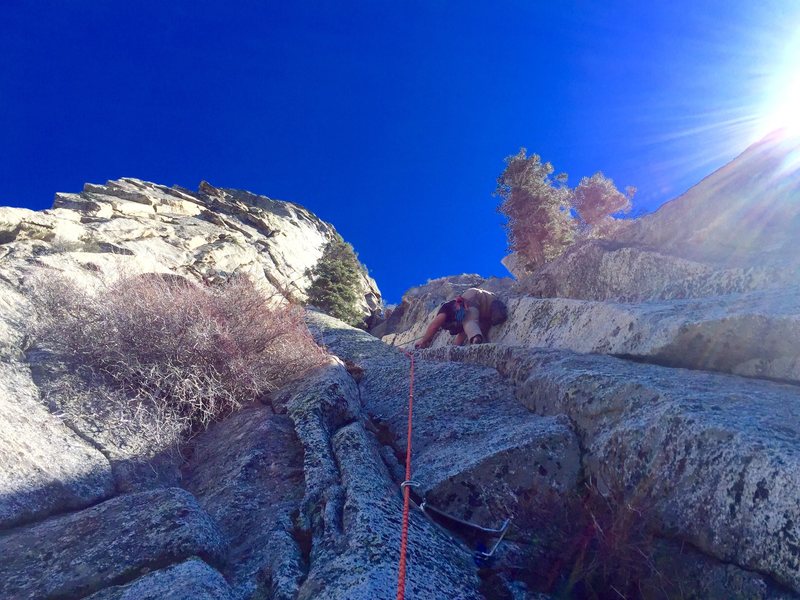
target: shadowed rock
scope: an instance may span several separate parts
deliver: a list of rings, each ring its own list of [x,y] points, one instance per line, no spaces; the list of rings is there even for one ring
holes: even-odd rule
[[[90,596],[85,600],[161,600],[165,598],[172,600],[234,600],[234,595],[221,574],[199,559],[193,558],[174,566],[148,574],[127,585],[108,588]]]
[[[229,577],[236,598],[269,597],[274,599],[293,598],[305,573],[302,552],[293,536],[294,530],[293,515],[298,511],[304,490],[302,448],[297,439],[290,419],[284,415],[274,415],[271,409],[262,406],[247,409],[212,427],[193,441],[191,458],[184,468],[184,486],[195,494],[201,506],[213,517],[230,544],[225,572]]]
[[[42,518],[54,513],[83,508],[108,496],[114,491],[109,461],[99,452],[80,438],[41,404],[37,387],[33,383],[28,366],[15,361],[10,362],[0,361],[0,485],[0,529]]]
[[[26,599],[80,597],[109,586],[132,580],[149,570],[162,568],[196,555],[213,564],[221,564],[225,550],[225,544],[217,528],[200,508],[192,495],[183,490],[173,488],[117,497],[91,508],[15,530],[0,538],[0,597]]]

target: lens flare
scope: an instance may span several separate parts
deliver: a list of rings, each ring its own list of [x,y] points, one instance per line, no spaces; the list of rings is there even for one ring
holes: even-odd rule
[[[772,131],[781,130],[793,136],[800,135],[800,32],[797,32],[786,44],[782,59],[776,65],[770,79],[770,84],[766,92],[766,99],[762,111],[760,133],[764,135]]]
[[[765,115],[762,120],[763,124],[761,129],[764,134],[777,130],[784,130],[787,134],[796,135],[800,134],[800,75],[792,81],[788,82],[782,90],[777,93],[765,110]]]

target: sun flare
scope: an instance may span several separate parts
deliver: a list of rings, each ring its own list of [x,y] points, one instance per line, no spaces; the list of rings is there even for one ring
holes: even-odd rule
[[[800,33],[796,33],[786,46],[783,56],[771,78],[771,84],[768,91],[762,118],[764,133],[781,129],[794,135],[800,134]]]
[[[800,133],[800,73],[793,73],[794,79],[787,82],[786,87],[777,93],[777,97],[773,99],[773,108],[769,109],[765,121],[766,125],[769,130],[783,129],[793,134]],[[800,70],[800,64],[796,67]]]

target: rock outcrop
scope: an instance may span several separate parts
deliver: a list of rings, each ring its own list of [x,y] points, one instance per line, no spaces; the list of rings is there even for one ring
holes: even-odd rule
[[[79,194],[57,193],[52,210],[36,212],[25,209],[0,208],[0,253],[5,263],[27,259],[53,268],[87,276],[116,270],[124,273],[169,272],[210,281],[224,279],[234,274],[246,274],[266,289],[303,301],[310,283],[306,270],[317,264],[327,242],[336,235],[334,228],[297,204],[273,200],[247,192],[217,188],[203,182],[197,192],[125,178],[102,185],[87,184]],[[380,306],[380,291],[365,271],[361,276],[361,306],[366,317]],[[25,273],[24,264],[15,270],[20,277]]]

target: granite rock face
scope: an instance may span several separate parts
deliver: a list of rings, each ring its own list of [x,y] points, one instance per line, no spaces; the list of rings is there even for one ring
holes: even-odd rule
[[[498,292],[509,306],[508,322],[491,330],[489,340],[502,344],[552,348],[614,355],[662,365],[720,372],[800,383],[800,303],[800,204],[800,140],[777,133],[748,148],[743,154],[652,214],[626,222],[610,239],[580,241],[559,257],[529,273],[518,255],[505,262],[519,276],[516,282],[497,287],[493,281],[476,278],[468,283]],[[407,293],[400,311],[375,333],[389,343],[407,347],[422,335],[441,303],[453,297],[465,282],[462,276],[433,281]],[[447,345],[449,336],[440,333],[433,346]]]
[[[800,191],[800,138],[776,132],[748,148],[738,157],[653,213],[631,221],[607,242],[591,241],[578,244],[569,252],[532,273],[518,267],[519,260],[511,259],[506,263],[519,275],[521,288],[528,293],[548,297],[564,297],[593,300],[639,301],[651,299],[694,298],[747,292],[758,289],[800,285],[800,209],[796,200]]]
[[[800,286],[704,298],[634,303],[603,302],[560,298],[538,298],[514,293],[504,298],[509,310],[508,321],[490,331],[488,340],[500,344],[565,349],[586,353],[600,353],[632,358],[640,361],[685,368],[719,371],[754,377],[800,382]],[[408,347],[423,334],[427,325],[437,312],[438,304],[423,317],[410,317],[400,325],[408,329],[384,336],[384,340],[395,345]],[[447,346],[453,339],[445,332],[440,332],[433,342],[434,347]],[[424,310],[425,302],[419,299],[407,314],[418,315]]]
[[[98,592],[103,597],[145,597],[149,595],[248,598],[265,594],[275,598],[295,598],[309,567],[299,516],[304,491],[303,451],[291,420],[265,406],[250,408],[193,440],[190,448],[165,447],[177,438],[160,423],[131,419],[128,397],[74,371],[59,358],[36,346],[30,336],[37,281],[62,275],[89,289],[116,277],[155,272],[209,283],[246,273],[262,289],[303,301],[310,282],[306,270],[314,266],[336,230],[300,206],[203,183],[197,193],[127,178],[101,186],[88,184],[80,194],[58,194],[52,210],[38,212],[0,207],[0,407],[5,418],[0,427],[0,515],[3,597],[79,597]],[[361,279],[363,315],[367,316],[380,306],[380,294],[365,269]],[[193,458],[179,470],[189,452]],[[180,484],[198,495],[178,489]]]
[[[462,366],[421,360],[415,363],[414,422],[412,442],[414,479],[422,485],[416,491],[444,510],[461,518],[473,520],[484,526],[496,526],[517,509],[514,500],[539,490],[570,490],[577,484],[580,466],[577,438],[564,418],[542,418],[532,414],[515,399],[513,389],[494,369],[466,369]],[[367,334],[353,330],[334,329],[322,315],[312,315],[312,322],[327,347],[339,356],[358,365],[364,372],[359,384],[361,399],[370,418],[383,432],[395,455],[404,456],[406,449],[407,405],[409,392],[409,359],[402,353],[387,347]]]
[[[592,240],[576,245],[559,258],[543,266],[534,273],[528,273],[519,278],[518,291],[535,297],[552,298],[569,298],[600,301],[637,302],[709,297],[750,292],[756,290],[776,288],[799,284],[796,269],[773,264],[720,265],[669,254],[664,250],[626,245],[614,240]]]
[[[52,514],[87,507],[113,494],[114,486],[110,465],[106,457],[66,426],[58,416],[52,414],[41,403],[38,389],[33,382],[28,365],[17,361],[0,361],[0,483],[0,529],[40,519]]]
[[[0,538],[0,553],[4,558],[0,565],[0,597],[34,599],[88,595],[105,587],[133,579],[149,570],[182,561],[192,556],[198,556],[213,564],[220,564],[225,554],[225,542],[214,524],[186,491],[173,488],[117,497],[91,508],[12,531]]]
[[[654,576],[642,583],[656,591],[671,582],[676,595],[687,585],[708,591],[694,597],[795,598],[779,589],[781,584],[798,590],[795,559],[796,487],[796,433],[780,425],[780,421],[795,422],[794,386],[665,368],[595,355],[489,344],[467,348],[438,348],[415,354],[414,424],[412,478],[421,485],[414,489],[420,499],[457,518],[494,528],[511,515],[514,532],[533,532],[547,524],[525,521],[529,501],[541,494],[574,494],[586,477],[606,491],[623,489],[634,506],[641,501],[654,511],[665,551],[653,554],[654,568],[671,568],[669,582]],[[403,479],[409,358],[362,333],[315,314],[309,317],[314,334],[357,374],[360,403],[383,447],[379,454],[395,482]],[[512,541],[502,546],[494,572],[513,573],[526,553]],[[326,497],[340,497],[336,465],[343,475],[351,469],[328,460]],[[355,416],[341,401],[336,412],[344,423]],[[520,582],[506,575],[503,594],[510,594]],[[450,534],[464,541],[471,538],[463,528],[454,525]],[[337,517],[319,510],[320,520],[327,525]],[[709,577],[706,581],[697,570],[698,563]]]
[[[304,449],[304,467],[307,485],[298,524],[311,539],[307,576],[300,587],[296,599],[367,599],[392,597],[396,594],[398,550],[400,546],[402,503],[397,481],[393,481],[379,451],[377,441],[366,432],[356,384],[342,365],[331,364],[289,398],[286,406]],[[453,542],[419,512],[411,514],[409,535],[410,543],[407,598],[478,599],[478,577],[469,553],[462,545]]]
[[[641,580],[641,597],[789,599],[800,595],[800,403],[796,385],[800,380],[800,281],[794,268],[798,206],[767,192],[775,210],[754,210],[744,201],[770,186],[790,196],[798,191],[794,174],[778,184],[780,143],[773,140],[749,150],[739,163],[765,174],[745,180],[725,168],[669,207],[628,227],[613,240],[587,242],[519,281],[465,275],[437,280],[411,290],[379,331],[385,341],[407,347],[420,335],[440,304],[471,286],[489,288],[507,302],[510,319],[490,332],[491,343],[469,348],[445,347],[449,337],[441,334],[431,350],[415,353],[411,510],[407,599],[539,598],[541,591],[558,592],[549,568],[570,570],[554,540],[537,533],[554,531],[534,510],[543,499],[567,507],[590,485],[645,508],[656,537],[650,576]],[[129,399],[106,396],[33,344],[25,332],[36,278],[64,273],[86,287],[107,276],[159,272],[214,283],[237,273],[249,274],[263,288],[302,300],[310,282],[305,275],[335,231],[297,205],[203,184],[197,192],[126,179],[58,196],[52,211],[0,210],[0,444],[0,596],[14,598],[200,598],[242,600],[379,599],[396,597],[411,354],[322,314],[308,313],[309,327],[333,356],[322,368],[215,424],[176,451],[162,456],[145,422],[131,428],[115,419],[114,407]],[[498,537],[463,522],[494,529],[510,518],[511,530],[490,565],[475,552],[491,547]],[[714,219],[704,206],[709,188],[732,197],[733,214]],[[366,274],[362,282],[364,316],[379,308],[379,293]],[[75,405],[96,407],[80,414]]]
[[[535,416],[518,404],[509,385],[495,370],[416,360],[413,423],[412,479],[416,482],[412,495],[417,505],[425,501],[427,516],[412,508],[409,541],[409,589],[414,598],[491,597],[518,592],[527,598],[522,582],[494,581],[484,573],[477,579],[473,552],[494,544],[496,536],[478,535],[452,519],[467,520],[481,527],[496,528],[519,511],[531,497],[541,493],[565,494],[579,484],[580,455],[576,437],[566,419]],[[353,523],[358,532],[356,548],[379,541],[382,549],[399,547],[400,496],[397,488],[404,478],[409,377],[409,357],[372,337],[320,314],[309,314],[310,327],[321,342],[346,363],[358,382],[342,383],[339,388],[354,387],[362,412],[356,420],[343,401],[327,403],[339,417],[334,423],[348,423],[333,436],[334,460],[310,460],[316,471],[325,472],[306,479],[324,482],[317,495],[341,507],[342,490],[337,483],[337,470],[347,483],[344,492],[344,521],[332,510],[318,510],[314,513],[331,540],[343,539],[331,522]],[[317,432],[314,456],[328,453],[318,417],[298,428]],[[392,579],[388,564],[356,584],[346,578],[347,585],[369,590],[371,578]],[[312,598],[323,588],[309,587],[332,576],[327,569],[318,575],[313,569],[304,587]],[[393,597],[392,583],[383,588],[373,588],[376,597]],[[431,587],[431,582],[460,580],[458,588],[442,584]],[[376,511],[391,525],[386,532],[376,519]],[[354,518],[348,522],[348,503],[352,503]],[[289,407],[290,414],[299,407],[297,398]],[[438,564],[447,555],[450,568]],[[307,475],[310,451],[306,449]],[[329,423],[323,431],[337,428]],[[306,407],[299,414],[310,415]],[[311,435],[299,433],[301,440]]]
[[[741,155],[700,182],[680,197],[666,204],[658,211],[638,219],[618,237],[625,244],[657,248],[688,259],[724,265],[777,265],[796,264],[799,239],[795,233],[800,225],[800,208],[796,201],[800,188],[800,139],[783,131],[777,131],[746,149]]]
[[[39,282],[62,276],[91,289],[116,278],[154,272],[175,275],[202,282],[217,282],[238,274],[248,275],[262,290],[304,301],[310,281],[306,273],[322,255],[325,245],[337,235],[334,228],[300,206],[236,190],[218,189],[204,182],[196,193],[127,178],[101,185],[87,184],[80,194],[56,194],[53,210],[39,211],[0,207],[0,353],[3,393],[0,402],[13,403],[4,413],[15,416],[0,428],[0,444],[10,448],[1,460],[8,461],[9,484],[0,493],[3,504],[14,503],[14,507],[0,510],[0,525],[19,523],[55,512],[79,508],[109,495],[114,486],[119,493],[179,484],[178,457],[169,445],[176,438],[142,412],[132,420],[125,395],[85,381],[34,344],[30,332],[35,315],[33,303]],[[365,318],[380,306],[380,292],[364,270],[361,277],[361,306]],[[26,415],[30,446],[21,446],[14,432]],[[53,448],[53,457],[44,459],[45,448]],[[47,409],[27,408],[32,401]],[[110,461],[114,481],[107,480]],[[19,450],[22,463],[13,458]],[[37,494],[52,498],[34,500]]]
[[[214,425],[193,442],[191,458],[184,467],[183,485],[196,496],[200,504],[218,524],[230,545],[224,570],[233,588],[232,598],[268,597],[277,599],[294,597],[305,574],[304,556],[295,536],[294,517],[299,509],[304,490],[303,453],[290,419],[284,415],[275,415],[269,407],[260,406],[244,410],[224,421]]]
[[[133,405],[124,391],[107,386],[100,376],[77,375],[72,368],[56,355],[41,349],[32,349],[25,353],[33,383],[38,388],[41,402],[66,425],[105,457],[110,465],[115,493],[130,493],[152,488],[178,486],[180,478],[179,465],[183,460],[173,442],[181,436],[181,424],[176,421],[167,422],[151,412],[131,410]]]
[[[800,399],[795,386],[743,379],[738,377],[676,370],[593,355],[580,355],[563,351],[506,347],[491,344],[466,348],[442,348],[425,352],[426,356],[494,367],[514,383],[518,399],[538,415],[567,415],[582,443],[584,468],[604,486],[624,489],[631,497],[645,498],[656,510],[663,535],[683,540],[720,560],[763,573],[800,593],[800,478]]]
[[[167,598],[174,600],[233,600],[234,597],[230,588],[221,574],[197,558],[191,558],[183,563],[150,573],[125,586],[116,586],[105,589],[90,596],[87,600],[160,600]]]

